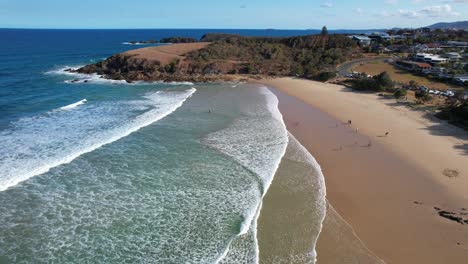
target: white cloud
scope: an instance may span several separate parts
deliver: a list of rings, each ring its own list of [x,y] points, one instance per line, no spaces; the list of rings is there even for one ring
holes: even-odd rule
[[[332,8],[333,6],[333,4],[329,2],[326,2],[320,5],[322,8]]]
[[[361,8],[356,8],[355,11],[356,13],[361,14],[363,13],[363,9]]]
[[[415,11],[407,10],[399,10],[398,13],[400,16],[408,18],[417,18],[421,16],[421,14]]]
[[[450,5],[446,4],[444,5],[440,5],[428,6],[416,11],[412,10],[399,10],[398,13],[399,16],[407,18],[429,17],[457,17],[461,15],[460,13],[453,11],[452,7]],[[457,0],[460,1],[466,1],[464,0]]]
[[[388,4],[395,5],[399,3],[399,0],[385,0],[384,3]]]
[[[459,16],[460,14],[452,11],[452,7],[450,5],[446,4],[447,5],[443,5],[429,6],[424,8],[419,12],[426,14],[427,16],[434,17],[438,17],[455,16]]]

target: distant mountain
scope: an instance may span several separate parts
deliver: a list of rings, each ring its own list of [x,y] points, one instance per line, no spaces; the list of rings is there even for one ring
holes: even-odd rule
[[[459,22],[455,22],[447,23],[445,22],[433,24],[434,25],[429,26],[429,28],[434,29],[459,29],[468,30],[468,21],[457,21]]]

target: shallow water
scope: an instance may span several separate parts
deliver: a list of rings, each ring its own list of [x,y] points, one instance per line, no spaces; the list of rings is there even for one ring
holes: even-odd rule
[[[58,37],[46,31],[43,36],[55,36],[41,43],[32,35],[14,39],[3,51],[9,60],[0,61],[0,66],[9,76],[0,80],[0,263],[119,263],[126,262],[163,263],[257,263],[260,255],[257,236],[257,223],[263,199],[269,188],[289,143],[287,132],[278,108],[277,98],[266,88],[234,83],[202,84],[180,83],[145,83],[127,84],[123,82],[107,81],[95,76],[75,75],[64,72],[65,68],[99,60],[123,48],[120,41],[105,47],[112,38],[94,45],[87,42],[69,47],[55,43]],[[76,38],[67,32],[64,36]],[[87,32],[77,32],[83,37]]]

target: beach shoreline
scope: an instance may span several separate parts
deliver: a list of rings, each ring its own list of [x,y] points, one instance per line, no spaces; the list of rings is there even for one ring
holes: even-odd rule
[[[464,225],[440,216],[440,211],[446,211],[464,219],[468,218],[464,213],[468,204],[467,193],[462,191],[468,186],[466,155],[456,146],[466,144],[466,133],[448,125],[437,123],[438,127],[432,127],[437,120],[428,120],[419,112],[413,112],[390,102],[382,101],[375,95],[350,92],[341,86],[289,78],[263,80],[259,83],[273,88],[279,99],[281,111],[288,129],[309,151],[318,161],[324,172],[327,189],[327,198],[338,213],[353,229],[368,249],[387,263],[437,263],[448,262],[459,263],[468,258],[468,229]],[[335,241],[324,233],[319,238],[317,247],[318,263],[340,263],[344,258],[331,258],[339,252],[331,250]],[[445,169],[457,170],[457,177],[449,177],[444,174]],[[434,151],[426,153],[425,147]],[[349,126],[346,120],[353,120]],[[385,132],[391,133],[385,138]]]

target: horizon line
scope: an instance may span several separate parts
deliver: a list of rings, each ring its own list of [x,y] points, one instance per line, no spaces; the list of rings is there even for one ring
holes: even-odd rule
[[[300,31],[320,31],[323,29],[316,29],[312,28],[308,29],[286,28],[58,28],[36,27],[38,28],[32,27],[1,27],[0,25],[0,30],[8,29],[25,30],[267,30],[276,31],[274,30],[283,31],[291,30]],[[404,27],[382,28],[361,28],[363,29],[355,28],[349,29],[341,28],[335,29],[326,27],[330,31],[338,31],[343,30],[354,31],[377,30],[387,30],[396,28],[401,29],[413,29],[410,27]]]

